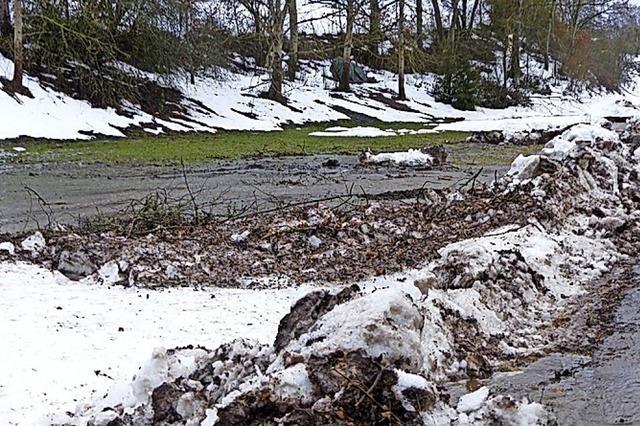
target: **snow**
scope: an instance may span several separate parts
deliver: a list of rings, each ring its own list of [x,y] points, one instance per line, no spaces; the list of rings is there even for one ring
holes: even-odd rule
[[[569,156],[576,147],[578,143],[583,142],[589,143],[600,140],[604,140],[616,142],[620,140],[617,133],[597,125],[579,124],[567,130],[547,143],[542,151],[543,154],[555,160],[562,160]]]
[[[336,126],[338,127],[330,127],[322,131],[318,131],[309,133],[310,136],[325,137],[359,137],[366,138],[389,137],[404,135],[417,135],[438,133],[440,132],[431,128],[417,129],[400,129],[396,130],[392,129],[382,129],[370,126],[342,127]]]
[[[430,389],[430,384],[424,377],[414,374],[408,373],[402,370],[396,369],[394,370],[398,376],[398,382],[396,386],[401,390],[412,388],[425,389]]]
[[[251,232],[248,230],[246,230],[241,233],[236,233],[231,235],[231,240],[236,243],[240,243],[246,240],[249,236]]]
[[[555,160],[562,160],[566,158],[577,146],[575,142],[566,140],[561,138],[562,137],[557,137],[547,143],[543,149],[541,153]]]
[[[541,404],[533,402],[535,403],[529,403],[523,404],[519,407],[516,419],[514,419],[514,426],[534,426],[540,424],[539,420],[545,416],[546,410]]]
[[[420,335],[420,312],[400,287],[380,290],[337,306],[320,319],[312,331],[291,343],[288,347],[292,353],[323,355],[333,352],[338,348],[348,351],[362,348],[372,357],[383,355],[389,360],[402,360],[417,369],[422,365]],[[404,324],[399,330],[394,324]]]
[[[92,107],[88,102],[77,100],[41,85],[38,80],[26,74],[23,85],[32,93],[33,98],[17,94],[15,98],[4,91],[0,91],[0,139],[17,138],[23,136],[38,138],[67,139],[91,139],[84,132],[93,132],[110,136],[124,136],[120,129],[137,124],[150,117],[141,113],[135,114],[133,118],[128,118],[117,114],[115,110],[111,108],[104,109]],[[0,76],[11,80],[13,73],[13,63],[0,54]]]
[[[351,128],[335,127],[329,128],[324,131],[312,132],[309,136],[330,137],[360,137],[369,138],[382,137],[395,136],[398,134],[393,131],[384,130],[374,127],[364,127],[359,126]]]
[[[99,278],[101,279],[104,284],[113,284],[118,283],[121,279],[120,272],[120,268],[117,262],[112,261],[105,264],[99,269],[98,274]]]
[[[341,111],[364,115],[382,122],[411,122],[434,126],[418,130],[404,129],[397,130],[372,127],[330,129],[312,134],[316,136],[372,137],[393,136],[405,134],[424,134],[450,130],[469,131],[499,130],[508,133],[536,130],[559,129],[578,123],[591,123],[606,117],[640,117],[639,77],[625,90],[615,93],[581,93],[576,97],[563,96],[564,83],[552,87],[553,95],[533,97],[531,106],[512,107],[500,110],[479,108],[475,111],[462,111],[435,101],[428,89],[434,82],[434,75],[406,75],[407,102],[392,99],[397,86],[397,76],[391,72],[368,70],[376,82],[353,86],[353,92],[336,95],[331,91],[334,83],[327,79],[329,62],[303,62],[296,82],[286,82],[283,91],[290,102],[287,106],[255,96],[267,88],[268,74],[264,69],[248,74],[219,69],[209,75],[198,76],[193,85],[180,78],[174,80],[184,97],[181,104],[190,119],[154,117],[142,111],[140,106],[123,102],[128,116],[120,115],[113,109],[94,108],[88,102],[77,100],[42,85],[33,77],[26,75],[25,84],[34,95],[33,99],[19,95],[15,98],[4,92],[0,93],[0,139],[17,138],[21,136],[61,139],[91,139],[90,133],[122,137],[124,128],[144,125],[145,131],[156,135],[166,130],[215,132],[219,129],[257,131],[282,130],[285,125],[348,120],[349,116]],[[0,77],[12,78],[12,62],[0,55]],[[164,84],[160,76],[135,69],[136,74]],[[461,121],[439,124],[444,119],[456,119]],[[380,101],[380,96],[387,97],[388,102]],[[122,69],[134,69],[122,63]],[[397,103],[405,106],[393,108]]]
[[[15,247],[12,243],[8,242],[1,242],[0,245],[0,251],[4,251],[8,253],[10,255],[14,255],[15,253]]]
[[[469,413],[480,409],[487,399],[489,395],[489,387],[481,387],[481,388],[471,393],[462,396],[458,402],[456,408],[458,412],[465,413]]]
[[[314,235],[315,236],[311,236],[308,240],[310,246],[314,248],[319,248],[322,243],[322,239],[321,239]]]
[[[398,152],[374,154],[367,152],[365,154],[365,162],[381,164],[382,163],[391,163],[413,167],[422,166],[427,166],[432,165],[434,160],[432,156],[415,149],[410,149],[405,152]]]
[[[532,173],[538,165],[540,161],[540,156],[536,155],[525,156],[521,154],[520,153],[516,159],[513,162],[507,174],[515,179],[522,180],[528,179],[532,177]]]
[[[278,395],[283,398],[287,398],[291,397],[296,398],[300,398],[307,403],[312,401],[313,388],[308,376],[305,365],[301,363],[277,372],[273,376],[273,378],[277,383],[275,388]]]
[[[215,425],[218,420],[217,411],[217,409],[207,409],[206,412],[206,418],[201,422],[201,426],[211,426]]]
[[[176,289],[169,291],[151,291],[73,282],[60,275],[41,268],[24,264],[0,263],[0,330],[4,351],[0,365],[0,423],[8,425],[29,424],[50,424],[44,417],[51,413],[74,412],[76,403],[89,398],[99,398],[111,391],[111,398],[125,398],[131,390],[129,383],[139,367],[152,353],[163,354],[156,348],[183,346],[197,342],[212,348],[240,336],[268,343],[275,337],[278,323],[293,302],[310,290],[305,286],[292,289],[255,291],[249,290],[215,289],[210,290]]]
[[[38,231],[21,242],[21,246],[23,250],[31,251],[34,255],[38,253],[43,250],[46,246],[46,242],[42,234]]]

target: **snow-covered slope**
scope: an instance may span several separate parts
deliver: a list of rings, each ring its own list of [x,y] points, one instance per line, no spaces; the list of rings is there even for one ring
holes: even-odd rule
[[[25,83],[35,98],[12,96],[0,90],[0,140],[23,136],[58,139],[90,139],[92,134],[123,136],[122,128],[144,124],[152,134],[168,130],[183,131],[215,131],[219,129],[265,131],[281,129],[283,125],[338,120],[353,117],[377,119],[386,122],[418,122],[438,124],[444,119],[463,119],[465,121],[438,125],[437,130],[527,130],[565,127],[574,123],[591,122],[604,116],[639,117],[640,91],[634,84],[621,94],[583,94],[578,100],[562,95],[562,85],[555,87],[553,95],[534,98],[532,107],[515,107],[499,110],[481,108],[476,111],[462,111],[435,101],[429,93],[433,80],[433,75],[412,75],[407,77],[407,94],[410,100],[397,103],[393,98],[397,85],[396,76],[388,72],[373,72],[369,74],[378,82],[353,87],[353,93],[339,94],[331,91],[335,84],[325,76],[329,75],[327,63],[306,63],[296,81],[285,83],[285,94],[290,102],[285,106],[256,96],[267,88],[268,78],[266,74],[251,75],[224,71],[217,72],[215,76],[197,78],[194,85],[184,83],[180,89],[184,96],[183,105],[188,112],[187,117],[176,117],[165,120],[145,114],[138,106],[130,105],[126,108],[129,118],[119,114],[113,109],[94,108],[88,102],[77,100],[48,88],[43,87],[36,78],[27,76]],[[0,55],[0,76],[10,79],[12,75],[12,62]]]

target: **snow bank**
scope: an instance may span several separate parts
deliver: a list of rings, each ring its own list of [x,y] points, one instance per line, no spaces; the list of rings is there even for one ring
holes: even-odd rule
[[[50,424],[44,417],[48,414],[77,410],[75,401],[100,398],[109,392],[107,405],[130,400],[135,395],[140,396],[163,381],[186,373],[197,351],[182,351],[174,357],[165,357],[160,347],[183,347],[193,343],[195,335],[200,344],[213,347],[240,336],[266,343],[272,341],[277,330],[278,319],[284,315],[293,301],[309,291],[308,287],[292,289],[260,291],[215,289],[200,291],[185,288],[162,292],[101,286],[71,281],[61,275],[35,266],[0,262],[0,333],[5,350],[0,365],[0,418],[3,425]],[[130,385],[131,378],[153,351],[152,361],[138,373],[135,381]]]
[[[119,114],[112,108],[105,109],[92,107],[88,102],[74,99],[50,88],[42,86],[36,78],[26,75],[24,79],[24,84],[34,97],[23,96],[18,94],[15,98],[0,89],[0,139],[17,138],[23,136],[38,138],[65,139],[88,139],[92,138],[86,133],[93,133],[111,136],[124,136],[121,130],[153,119],[140,111],[130,110],[133,116],[129,118]],[[13,71],[13,63],[0,54],[0,77],[11,80]]]
[[[598,141],[604,141],[619,142],[619,135],[615,132],[598,126],[582,124],[572,127],[560,135],[556,137],[547,143],[542,151],[543,154],[555,160],[564,160],[576,147],[580,142],[589,144]]]

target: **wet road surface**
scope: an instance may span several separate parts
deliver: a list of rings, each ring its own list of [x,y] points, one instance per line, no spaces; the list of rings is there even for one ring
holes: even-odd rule
[[[318,155],[314,156],[267,158],[213,163],[184,170],[179,166],[144,166],[138,167],[97,164],[85,165],[68,163],[22,164],[6,164],[0,172],[0,232],[10,232],[36,228],[47,224],[50,215],[55,223],[73,223],[78,216],[114,212],[126,206],[131,200],[140,199],[157,190],[167,191],[173,199],[187,195],[185,173],[191,191],[197,195],[198,202],[215,204],[213,209],[217,214],[225,211],[230,204],[236,208],[249,205],[262,207],[281,202],[295,202],[346,194],[350,191],[372,195],[386,192],[416,189],[423,187],[434,188],[450,187],[469,180],[480,168],[471,166],[463,169],[451,166],[438,170],[420,170],[390,166],[361,166],[356,155]],[[484,168],[477,181],[490,182],[509,168],[504,164]],[[338,167],[323,165],[329,159],[338,160]]]
[[[608,336],[591,357],[554,354],[534,362],[521,373],[497,378],[493,385],[497,392],[507,392],[519,398],[526,396],[530,400],[540,402],[552,410],[561,426],[586,425],[600,426],[611,425],[640,425],[640,267],[636,265],[635,272],[636,287],[626,295],[617,309],[613,326],[614,332]]]

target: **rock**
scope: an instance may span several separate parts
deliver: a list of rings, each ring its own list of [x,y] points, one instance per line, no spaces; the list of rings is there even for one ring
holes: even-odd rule
[[[467,137],[467,142],[472,143],[481,143],[497,145],[504,142],[505,138],[503,133],[499,131],[489,131],[487,132],[477,132],[473,134],[468,139]]]
[[[433,157],[433,161],[432,165],[436,167],[444,165],[447,163],[448,153],[443,145],[437,145],[437,146],[422,148],[420,151]]]
[[[420,290],[423,295],[427,295],[429,290],[435,287],[437,283],[437,279],[435,275],[429,272],[426,277],[419,278],[414,281],[414,286]]]
[[[309,245],[313,248],[318,248],[322,244],[322,240],[316,236],[314,235],[315,236],[311,236],[308,241]]]
[[[97,269],[86,252],[82,251],[71,252],[67,250],[63,250],[58,259],[57,270],[70,279],[77,280],[84,278],[93,274]]]
[[[600,219],[600,225],[604,228],[610,231],[616,231],[623,227],[627,223],[624,219],[614,216],[610,216]]]
[[[336,159],[332,159],[334,158],[324,161],[322,164],[323,167],[331,168],[335,168],[339,166],[339,161]]]

